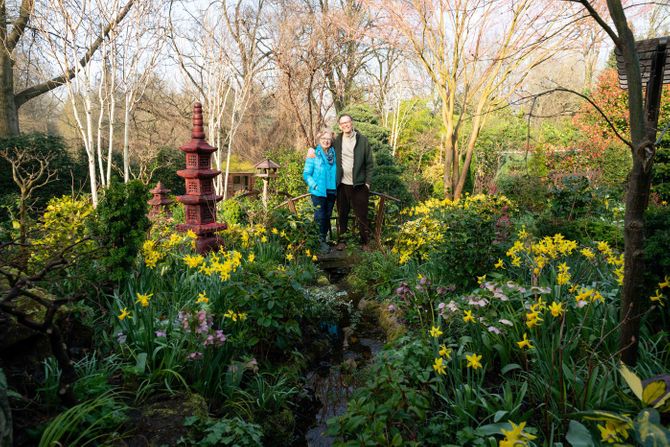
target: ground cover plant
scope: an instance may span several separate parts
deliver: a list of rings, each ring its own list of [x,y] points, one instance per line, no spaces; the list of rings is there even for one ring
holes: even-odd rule
[[[620,289],[623,276],[623,255],[603,240],[581,245],[558,234],[536,238],[522,226],[505,244],[500,257],[475,279],[479,286],[457,287],[431,265],[430,256],[438,256],[450,221],[429,220],[432,203],[409,212],[419,216],[415,238],[408,238],[401,228],[396,246],[406,254],[384,279],[374,278],[375,297],[409,329],[370,368],[367,384],[355,394],[345,415],[330,420],[330,432],[342,439],[338,445],[595,445],[602,443],[653,445],[651,439],[667,440],[670,433],[662,424],[668,390],[665,384],[670,357],[667,329],[653,324],[670,291],[667,281],[658,281],[649,297],[649,308],[644,316],[644,341],[637,370],[658,387],[642,404],[640,379],[634,393],[625,386],[632,373],[618,363],[618,329],[620,325]],[[384,280],[398,285],[394,293],[384,293]],[[472,226],[472,238],[480,228]],[[407,261],[413,254],[418,261]]]

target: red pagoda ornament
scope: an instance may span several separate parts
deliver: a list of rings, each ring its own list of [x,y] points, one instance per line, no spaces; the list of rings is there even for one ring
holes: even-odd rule
[[[205,141],[205,134],[203,128],[202,105],[195,102],[193,110],[193,128],[190,142],[180,147],[180,150],[186,153],[186,169],[177,171],[177,175],[185,179],[186,187],[186,194],[176,198],[185,205],[185,224],[178,225],[177,230],[185,232],[191,229],[196,235],[196,250],[201,253],[216,249],[220,244],[220,240],[214,233],[226,229],[226,223],[216,223],[216,204],[223,197],[215,194],[213,179],[220,174],[219,170],[211,169],[211,154],[217,150]]]
[[[169,219],[172,216],[169,207],[172,203],[172,200],[168,197],[169,189],[164,188],[161,182],[159,181],[154,189],[150,190],[154,197],[147,202],[151,207],[148,215],[151,220],[162,214]]]

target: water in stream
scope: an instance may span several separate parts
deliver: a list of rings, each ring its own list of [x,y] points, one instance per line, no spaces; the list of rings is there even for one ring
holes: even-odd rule
[[[318,370],[310,372],[306,378],[308,386],[313,389],[322,406],[316,416],[316,426],[312,427],[306,434],[306,439],[308,447],[329,447],[333,445],[335,439],[325,434],[328,419],[345,413],[349,399],[358,385],[356,378],[360,375],[359,371],[381,350],[384,344],[380,337],[373,332],[366,337],[356,338],[353,334],[349,338],[349,342],[342,345],[340,355],[332,360],[333,364],[327,364],[323,361]]]

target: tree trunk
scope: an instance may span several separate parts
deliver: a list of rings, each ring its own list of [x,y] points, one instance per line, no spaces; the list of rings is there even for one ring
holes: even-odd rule
[[[6,137],[13,136],[17,136],[19,132],[18,109],[16,105],[14,93],[13,65],[11,57],[4,49],[0,49],[0,136]]]
[[[641,146],[635,149],[632,169],[630,173],[626,198],[626,204],[624,234],[625,249],[624,254],[624,282],[622,292],[620,346],[622,350],[622,361],[629,365],[635,365],[637,358],[637,354],[639,338],[640,315],[643,310],[642,301],[642,287],[644,283],[644,213],[647,207],[651,182],[651,169],[646,169],[639,154],[644,152],[649,148]]]
[[[124,120],[124,126],[123,149],[123,161],[124,179],[124,183],[128,183],[130,179],[130,170],[129,147],[129,139],[130,117],[130,107],[131,107],[129,95],[127,93],[125,97]]]

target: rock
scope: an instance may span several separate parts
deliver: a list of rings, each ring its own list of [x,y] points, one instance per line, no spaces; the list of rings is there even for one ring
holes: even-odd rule
[[[184,425],[185,417],[196,416],[205,420],[208,416],[207,403],[203,397],[197,394],[168,396],[164,399],[150,403],[138,408],[138,413],[135,420],[130,422],[135,425],[134,436],[128,440],[126,447],[138,447],[142,446],[157,447],[168,445],[176,445],[178,440],[182,437],[186,437],[188,430]]]

